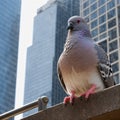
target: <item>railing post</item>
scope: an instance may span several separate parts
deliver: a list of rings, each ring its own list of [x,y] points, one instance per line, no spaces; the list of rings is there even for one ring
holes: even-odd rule
[[[42,97],[38,99],[38,111],[43,110],[47,108],[47,104],[49,101],[48,97],[44,96],[42,96]]]
[[[45,109],[46,109],[48,101],[49,101],[48,97],[44,96],[42,96],[42,97],[35,101],[27,104],[20,108],[14,109],[5,113],[1,114],[0,116],[0,120],[6,120],[17,115],[28,111],[37,107],[38,107],[38,109],[39,111]]]

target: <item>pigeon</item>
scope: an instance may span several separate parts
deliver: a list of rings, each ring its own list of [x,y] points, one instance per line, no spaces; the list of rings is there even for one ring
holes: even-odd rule
[[[97,44],[93,41],[89,28],[86,21],[81,17],[79,16],[73,16],[68,19],[68,32],[65,45],[63,51],[60,56],[57,63],[57,71],[59,79],[60,82],[64,90],[69,96],[66,96],[63,101],[64,104],[70,103],[74,103],[73,102],[76,97],[80,97],[83,96],[87,99],[88,99],[90,95],[95,93],[96,92],[104,90],[104,89],[109,87],[115,85],[115,83],[113,79],[113,75],[111,65],[107,55],[105,51]]]

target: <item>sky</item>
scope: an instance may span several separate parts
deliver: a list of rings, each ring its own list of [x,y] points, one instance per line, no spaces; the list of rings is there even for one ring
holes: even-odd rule
[[[38,7],[39,8],[47,2],[49,0],[22,0],[21,12],[20,27],[20,31],[19,44],[18,61],[17,78],[16,93],[15,108],[18,108],[23,106],[24,85],[25,81],[25,74],[26,60],[26,56],[27,48],[32,44],[33,30],[33,26],[34,16],[36,15],[37,11]],[[19,118],[23,117],[20,115],[15,118],[15,120],[21,119]]]

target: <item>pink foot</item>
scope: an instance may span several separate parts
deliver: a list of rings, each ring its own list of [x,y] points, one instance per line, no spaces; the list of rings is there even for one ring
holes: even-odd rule
[[[96,88],[96,85],[94,83],[89,90],[80,96],[85,96],[85,97],[87,100],[92,93],[93,95]]]
[[[74,98],[77,98],[75,97],[75,93],[76,92],[72,91],[70,96],[65,97],[63,103],[66,104],[69,102],[69,103],[73,104],[74,102]]]

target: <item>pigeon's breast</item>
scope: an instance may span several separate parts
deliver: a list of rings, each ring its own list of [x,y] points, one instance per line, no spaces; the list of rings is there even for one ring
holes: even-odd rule
[[[79,41],[75,42],[73,44],[71,43],[68,43],[72,46],[68,48],[70,49],[65,49],[61,56],[61,66],[62,71],[68,72],[70,73],[72,69],[72,67],[74,68],[76,72],[85,71],[92,69],[92,68],[97,66],[98,60],[97,54],[95,48],[94,50],[94,45],[90,42],[86,41],[88,42],[83,42],[83,43]]]
[[[71,94],[71,91],[74,91],[75,92],[75,96],[79,97],[80,96],[90,89],[91,85],[94,84],[96,85],[96,90],[95,92],[99,91],[104,89],[104,86],[102,80],[101,82],[101,78],[99,74],[96,70],[97,69],[90,70],[92,71],[85,72],[81,72],[77,73],[74,69],[73,67],[72,70],[71,74],[65,74],[63,77],[64,82],[67,90],[68,94]]]

